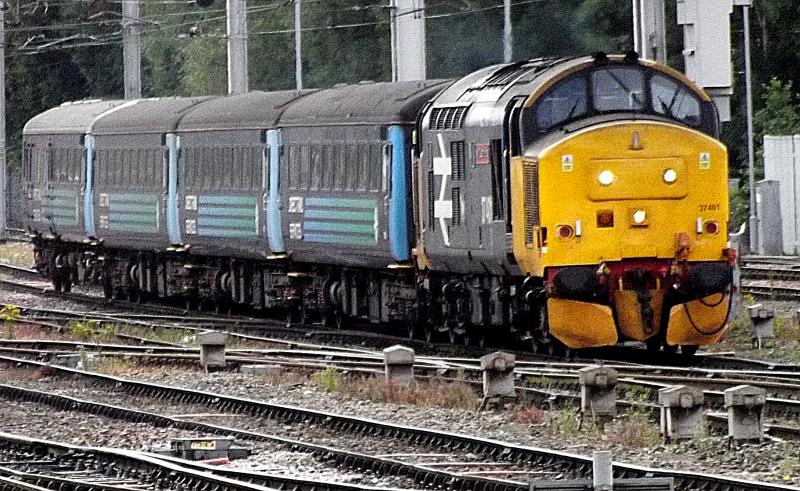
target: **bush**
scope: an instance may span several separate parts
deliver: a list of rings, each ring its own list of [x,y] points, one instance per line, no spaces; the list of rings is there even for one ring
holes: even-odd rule
[[[326,391],[329,392],[339,391],[342,387],[344,383],[344,378],[335,367],[329,367],[322,371],[314,374],[313,379],[315,383]]]
[[[18,307],[11,305],[5,305],[0,311],[0,318],[3,322],[4,328],[4,335],[5,339],[14,339],[16,334],[15,328],[21,313]]]
[[[550,412],[550,421],[549,421],[551,433],[555,435],[572,436],[577,436],[580,431],[580,414],[578,408],[570,408],[568,407],[555,410]]]

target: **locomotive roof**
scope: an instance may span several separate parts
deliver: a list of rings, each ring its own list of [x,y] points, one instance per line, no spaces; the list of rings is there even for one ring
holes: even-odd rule
[[[410,123],[415,121],[418,113],[424,105],[451,82],[447,80],[427,80],[423,81],[384,83],[364,83],[322,90],[301,98],[289,106],[280,119],[280,126],[306,126],[334,124],[369,124]]]
[[[30,119],[24,127],[23,133],[27,135],[38,134],[83,134],[87,132],[98,117],[110,110],[123,104],[124,100],[86,100],[66,103],[46,111]]]
[[[301,97],[315,92],[314,90],[294,91],[296,90],[272,92],[250,92],[246,94],[213,98],[198,105],[184,116],[178,124],[177,131],[190,131],[240,129],[263,129],[273,127],[277,124],[279,118],[291,103]]]
[[[164,98],[142,99],[132,102],[125,107],[109,113],[98,120],[94,126],[93,131],[96,135],[109,134],[127,134],[164,133],[174,131],[181,118],[197,105],[209,99],[209,97],[192,97],[188,98]]]
[[[500,64],[487,67],[469,74],[455,82],[437,97],[433,107],[471,107],[466,114],[467,125],[474,126],[502,124],[506,105],[511,98],[530,94],[549,80],[552,75],[569,69],[591,59],[589,56],[580,58],[542,58],[512,63]]]

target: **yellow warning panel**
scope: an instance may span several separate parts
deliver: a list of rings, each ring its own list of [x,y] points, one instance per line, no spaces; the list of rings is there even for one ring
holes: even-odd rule
[[[716,344],[725,332],[727,325],[730,295],[720,293],[697,300],[671,307],[666,339],[669,345],[695,345],[702,346]]]
[[[555,298],[550,298],[547,302],[549,327],[550,333],[557,339],[572,349],[592,348],[613,345],[617,343],[618,337],[612,311],[608,306],[579,301]]]

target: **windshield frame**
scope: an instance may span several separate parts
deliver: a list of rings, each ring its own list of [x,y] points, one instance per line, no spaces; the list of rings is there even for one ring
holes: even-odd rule
[[[611,65],[595,66],[579,70],[560,79],[540,95],[533,105],[528,108],[529,114],[525,117],[527,121],[522,125],[537,134],[544,134],[578,121],[596,116],[612,114],[633,114],[667,119],[681,125],[707,133],[710,128],[704,113],[708,111],[705,102],[692,88],[683,81],[665,72],[641,65],[609,64]],[[614,109],[606,110],[598,109],[595,100],[595,90],[594,79],[596,73],[616,69],[632,69],[641,72],[643,83],[642,104],[640,109]],[[582,78],[586,80],[584,97],[586,101],[587,111],[544,127],[539,124],[538,111],[547,98],[567,84],[576,78]],[[652,86],[654,78],[660,78],[674,83],[696,102],[698,109],[696,121],[674,117],[671,113],[660,112],[654,107],[653,92]]]

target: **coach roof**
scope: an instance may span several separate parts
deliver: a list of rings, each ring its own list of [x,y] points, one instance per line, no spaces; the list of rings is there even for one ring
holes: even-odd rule
[[[213,98],[198,105],[191,110],[180,120],[177,131],[227,130],[246,129],[267,129],[275,127],[280,116],[293,102],[305,95],[312,94],[314,90],[298,91],[290,91],[266,92],[251,92],[246,94]]]
[[[349,124],[372,124],[413,123],[423,106],[451,82],[443,80],[428,80],[415,82],[375,83],[370,82],[331,88],[308,95],[291,104],[280,119],[279,126],[303,126]]]
[[[109,134],[130,134],[163,133],[173,132],[181,118],[188,114],[190,110],[199,104],[209,99],[209,97],[194,97],[190,98],[164,98],[142,99],[132,102],[125,107],[107,114],[98,120],[92,132],[98,135]]]
[[[108,111],[123,104],[124,100],[87,100],[66,103],[37,115],[28,121],[24,128],[23,133],[27,135],[40,134],[84,134],[88,132],[97,118]]]

